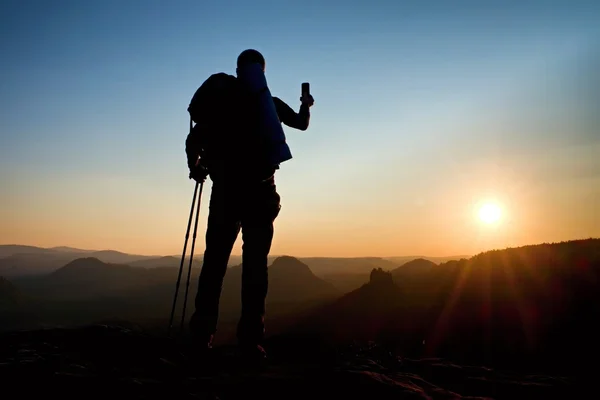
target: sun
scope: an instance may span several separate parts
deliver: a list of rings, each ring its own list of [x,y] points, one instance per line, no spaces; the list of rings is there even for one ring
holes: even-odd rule
[[[496,204],[492,203],[486,203],[480,207],[479,212],[479,218],[483,223],[490,224],[496,223],[500,220],[502,213],[500,206]]]

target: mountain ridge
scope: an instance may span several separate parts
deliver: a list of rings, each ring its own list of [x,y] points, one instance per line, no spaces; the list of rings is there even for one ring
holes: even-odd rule
[[[178,268],[181,262],[181,255],[152,256],[131,254],[113,250],[86,250],[68,247],[43,248],[32,246],[10,245],[0,245],[0,275],[4,275],[9,277],[45,274],[49,273],[78,258],[93,256],[104,262],[122,264],[127,264],[137,267],[167,267]],[[341,273],[345,274],[354,273],[370,274],[371,269],[376,268],[392,269],[399,266],[395,263],[382,257],[295,257],[310,266],[313,273],[322,278],[328,275]],[[241,264],[241,255],[231,255],[229,263],[230,267]],[[201,253],[194,256],[194,264],[201,264],[203,258]],[[269,258],[270,262],[281,256],[272,254]],[[186,256],[185,265],[189,260],[189,256]]]
[[[43,246],[13,243],[4,243],[0,245],[0,257],[3,257],[4,251],[10,252],[10,248],[22,248],[22,250],[15,252],[32,251],[44,251],[67,252],[93,253],[96,252],[112,252],[142,257],[142,258],[149,257],[159,258],[160,257],[180,257],[180,254],[139,254],[120,250],[104,248],[100,249],[87,249],[63,245],[45,247]],[[370,255],[358,256],[309,256],[298,256],[297,259],[384,259],[389,260],[398,258],[405,259],[403,258],[412,259],[420,258],[429,259],[447,259],[445,258],[457,259],[471,257],[471,255],[437,256],[415,255],[381,256]],[[284,254],[277,254],[273,253],[270,257],[278,257],[287,256]],[[235,257],[240,257],[242,254],[231,254]]]

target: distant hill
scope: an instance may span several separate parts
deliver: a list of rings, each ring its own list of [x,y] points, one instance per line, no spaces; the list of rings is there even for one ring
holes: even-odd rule
[[[0,275],[11,277],[27,276],[48,274],[54,271],[68,263],[79,258],[94,257],[104,262],[111,263],[125,264],[134,262],[140,260],[146,260],[156,258],[152,256],[135,255],[109,250],[97,251],[87,250],[83,250],[67,247],[41,248],[40,247],[16,245],[0,245]]]
[[[410,261],[391,271],[394,282],[400,287],[414,290],[419,285],[428,285],[430,276],[434,268],[439,266],[435,263],[426,259],[421,258]]]
[[[53,272],[49,275],[49,279],[55,281],[66,281],[66,283],[74,282],[73,283],[89,281],[96,281],[102,275],[111,270],[117,270],[118,266],[110,266],[94,257],[87,257],[75,260]],[[127,267],[123,266],[125,269],[131,269]]]
[[[45,298],[49,300],[68,300],[77,301],[106,297],[125,296],[130,295],[134,292],[160,282],[162,277],[157,274],[150,274],[144,269],[136,268],[123,264],[106,263],[94,257],[87,257],[74,260],[53,272],[47,275],[34,279],[25,280],[15,279],[16,283],[21,285],[31,296],[40,299]]]
[[[84,254],[85,253],[91,253],[95,251],[96,250],[88,250],[76,248],[65,246],[58,246],[49,248],[51,250],[63,252],[68,252]]]
[[[458,260],[463,259],[467,259],[471,257],[471,255],[461,255],[441,257],[435,257],[419,255],[417,256],[405,256],[385,257],[385,259],[392,262],[398,266],[402,265],[415,259],[424,259],[438,264],[450,261]]]
[[[403,264],[397,268],[391,271],[393,275],[396,274],[399,276],[405,274],[422,273],[425,271],[429,272],[439,264],[423,258],[418,258],[407,262]]]
[[[126,284],[139,284],[139,279],[144,273],[130,266],[110,263],[106,263],[94,257],[88,257],[75,260],[48,275],[44,280],[53,284],[66,285],[76,285],[80,286],[91,285],[102,288],[107,291],[111,288],[106,286],[113,283]]]
[[[15,245],[9,244],[11,245],[0,245],[0,258],[8,257],[13,255],[25,253],[30,254],[45,254],[54,252],[55,250],[37,247],[33,246],[21,245]]]

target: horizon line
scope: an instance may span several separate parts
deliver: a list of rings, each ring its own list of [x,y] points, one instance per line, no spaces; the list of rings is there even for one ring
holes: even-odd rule
[[[177,257],[181,258],[181,254],[147,254],[133,253],[120,250],[104,248],[102,249],[87,249],[66,245],[61,245],[46,247],[32,244],[14,243],[0,243],[0,246],[24,246],[47,250],[53,250],[59,248],[67,248],[84,252],[97,252],[110,251],[133,256],[152,257],[160,258],[163,257]],[[372,258],[386,259],[393,258],[408,258],[412,257],[419,258],[443,258],[472,257],[472,254],[459,254],[443,256],[419,255],[404,255],[382,256],[367,255],[359,256],[297,256],[286,254],[270,254],[269,257],[279,257],[288,256],[298,258],[330,258],[349,259]],[[243,254],[233,254],[232,252],[231,257],[241,257]],[[204,254],[198,254],[193,257],[200,257]],[[186,253],[186,257],[190,256]]]
[[[278,257],[287,256],[299,259],[306,258],[315,258],[330,259],[334,258],[343,259],[376,258],[382,259],[401,258],[455,258],[453,259],[469,258],[489,252],[513,249],[517,248],[570,242],[594,240],[600,240],[600,237],[588,236],[584,237],[555,241],[547,241],[527,244],[519,246],[510,246],[503,248],[497,248],[489,249],[473,254],[467,254],[447,256],[404,255],[388,256],[357,256],[347,257],[341,256],[294,256],[283,254],[270,254],[269,257]],[[17,246],[32,247],[45,250],[53,250],[59,248],[68,248],[79,251],[92,253],[97,252],[110,251],[132,256],[138,256],[150,258],[174,257],[179,258],[182,256],[177,254],[155,255],[147,255],[135,253],[130,253],[119,250],[111,249],[93,250],[95,249],[85,249],[64,245],[46,247],[28,244],[6,243],[1,243],[0,246]],[[241,257],[243,254],[231,254],[231,257]],[[203,251],[200,255],[196,254],[194,258],[203,256]],[[188,253],[185,257],[189,257]]]

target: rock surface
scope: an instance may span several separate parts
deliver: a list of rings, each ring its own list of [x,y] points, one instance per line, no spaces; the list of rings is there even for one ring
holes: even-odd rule
[[[23,398],[36,395],[54,396],[63,400],[72,398],[101,399],[112,398],[135,399],[235,399],[257,397],[264,399],[328,399],[332,398],[413,399],[463,399],[570,398],[577,397],[578,387],[573,378],[512,374],[474,366],[462,366],[438,359],[413,360],[396,358],[374,345],[346,349],[329,358],[291,356],[294,343],[280,343],[269,348],[270,361],[261,368],[244,367],[238,361],[233,347],[216,348],[214,361],[208,365],[187,357],[186,347],[180,342],[118,327],[101,325],[69,329],[52,329],[11,333],[0,335],[0,376],[4,393]]]

